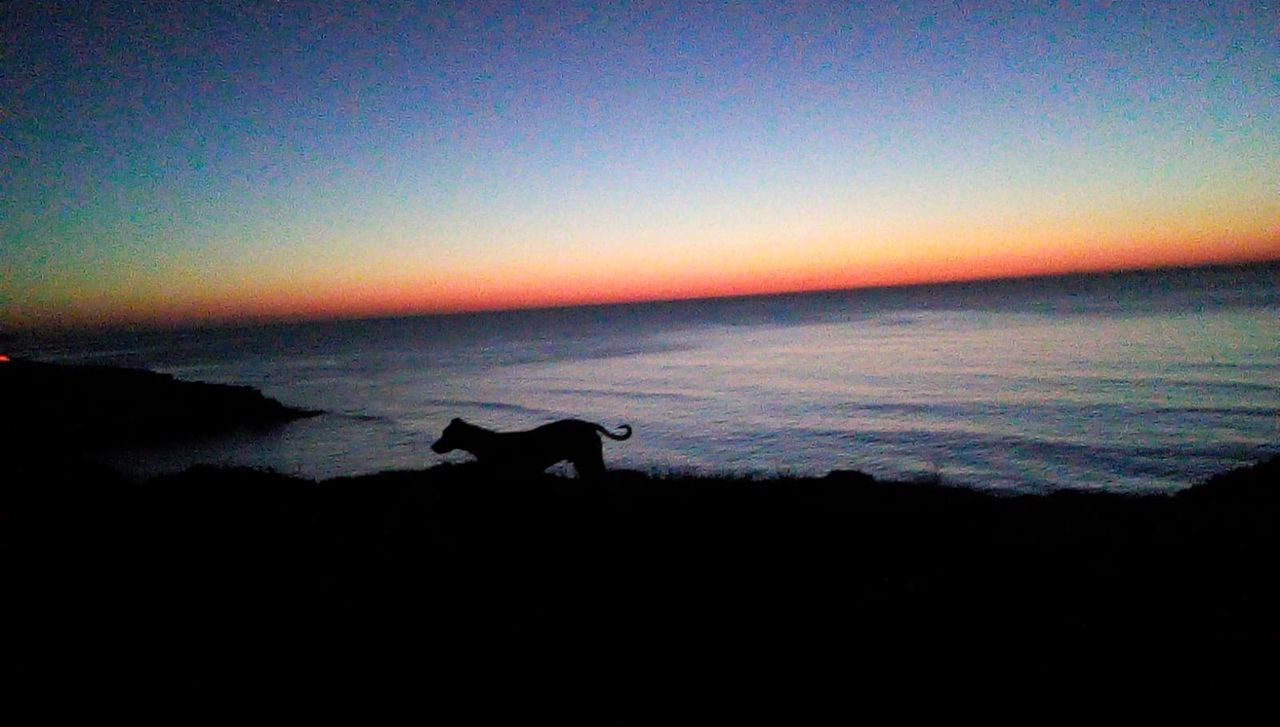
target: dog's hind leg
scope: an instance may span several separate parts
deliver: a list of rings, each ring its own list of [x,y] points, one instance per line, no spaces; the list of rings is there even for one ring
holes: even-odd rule
[[[599,479],[606,475],[601,442],[593,436],[594,443],[587,446],[573,457],[571,461],[580,479]]]
[[[579,479],[590,480],[595,480],[603,478],[606,472],[603,462],[598,460],[594,461],[587,459],[585,460],[578,460],[573,463]]]

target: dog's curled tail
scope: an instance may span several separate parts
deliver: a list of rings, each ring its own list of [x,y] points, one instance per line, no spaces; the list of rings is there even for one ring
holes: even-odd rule
[[[632,434],[632,428],[626,424],[621,424],[617,427],[621,430],[625,430],[625,434],[617,435],[612,433],[602,426],[598,424],[594,425],[598,431],[610,439],[621,441],[630,438]]]

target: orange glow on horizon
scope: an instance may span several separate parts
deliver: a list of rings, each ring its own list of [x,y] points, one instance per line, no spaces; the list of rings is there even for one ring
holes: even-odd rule
[[[1212,255],[1197,255],[1171,246],[1153,257],[1150,247],[1135,245],[1099,250],[1083,255],[1060,251],[1055,254],[1033,249],[999,251],[965,258],[915,259],[829,266],[825,259],[806,265],[770,267],[745,266],[720,272],[694,270],[678,272],[631,270],[613,270],[557,274],[551,271],[512,272],[484,280],[467,277],[423,284],[411,273],[388,279],[372,279],[304,286],[294,291],[261,291],[234,301],[223,298],[197,301],[168,309],[167,320],[243,318],[321,318],[444,313],[739,296],[840,289],[868,288],[1144,268],[1249,262],[1280,258],[1280,250],[1272,250],[1270,255],[1257,255],[1247,246],[1223,246]]]
[[[972,245],[952,253],[926,248],[885,254],[879,259],[861,259],[857,252],[820,256],[802,264],[765,256],[754,261],[747,256],[718,265],[691,265],[682,269],[646,268],[639,263],[599,268],[556,270],[554,265],[501,271],[486,277],[465,276],[424,285],[411,273],[366,283],[354,282],[333,288],[331,296],[319,296],[302,291],[295,297],[261,301],[263,315],[322,317],[441,313],[759,295],[824,290],[885,287],[1118,270],[1257,262],[1280,259],[1280,235],[1248,245],[1226,240],[1200,239],[1196,245],[1140,240],[1118,241],[1102,239],[1088,248],[1069,247],[1066,234],[1042,239],[1039,244]]]
[[[713,255],[695,251],[686,257],[646,260],[647,250],[627,248],[614,259],[584,261],[563,259],[443,271],[405,264],[386,271],[372,266],[357,276],[323,269],[293,276],[244,276],[234,280],[182,279],[161,290],[135,291],[127,301],[99,296],[42,323],[62,328],[127,324],[170,326],[196,322],[354,318],[659,301],[898,286],[1131,269],[1241,263],[1280,260],[1280,229],[1242,239],[1232,235],[1188,235],[1175,240],[1157,234],[1087,237],[1079,228],[1041,231],[973,229],[963,235],[941,230],[912,239],[912,244],[827,242],[754,247],[737,254]]]

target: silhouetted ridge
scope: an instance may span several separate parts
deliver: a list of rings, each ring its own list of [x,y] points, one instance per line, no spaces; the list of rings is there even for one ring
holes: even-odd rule
[[[0,490],[0,549],[7,556],[6,601],[15,628],[6,644],[4,680],[14,695],[96,720],[117,712],[226,721],[265,717],[419,718],[454,723],[655,723],[765,719],[775,722],[864,715],[886,706],[899,715],[935,712],[1092,713],[1119,698],[1149,714],[1222,718],[1248,701],[1207,699],[1217,688],[1248,690],[1255,665],[1277,652],[1280,560],[1279,458],[1170,496],[1087,493],[1005,496],[926,483],[888,483],[851,471],[820,478],[660,478],[618,471],[595,483],[544,475],[508,479],[468,464],[315,482],[255,470],[202,467],[135,485],[73,459],[48,468],[27,460]],[[42,690],[78,699],[41,698]]]
[[[21,444],[78,448],[170,441],[192,436],[213,435],[244,427],[266,427],[314,415],[318,412],[293,408],[266,397],[251,387],[181,381],[171,376],[143,370],[98,366],[61,365],[19,360],[0,363],[0,399],[4,404],[4,416],[0,421],[0,434],[9,445]]]

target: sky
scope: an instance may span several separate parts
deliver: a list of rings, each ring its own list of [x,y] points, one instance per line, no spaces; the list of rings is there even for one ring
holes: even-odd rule
[[[1274,3],[957,3],[391,3],[280,2],[17,2],[0,8],[0,327],[31,328],[250,319],[361,316],[727,295],[1280,258],[1280,8]]]

